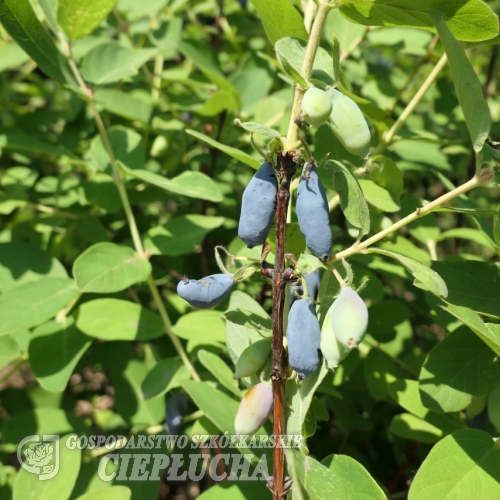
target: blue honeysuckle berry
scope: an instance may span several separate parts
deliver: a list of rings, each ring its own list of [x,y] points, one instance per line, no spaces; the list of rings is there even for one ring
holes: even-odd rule
[[[202,309],[214,307],[230,294],[234,283],[232,276],[228,274],[215,274],[199,280],[185,278],[178,283],[177,290],[178,295],[188,302],[191,306]]]
[[[245,189],[242,198],[242,205],[238,228],[238,235],[247,246],[248,248],[252,248],[265,242],[275,215],[276,209],[276,200],[278,185],[272,164],[268,163],[264,163],[255,174]]]
[[[320,341],[320,326],[316,314],[315,307],[311,300],[307,299],[298,299],[293,304],[289,313],[286,335],[288,343],[288,357],[290,366],[296,371],[301,380],[315,373],[319,366],[321,360]]]
[[[307,245],[312,254],[319,258],[323,262],[327,261],[332,245],[332,235],[329,223],[329,212],[327,198],[322,184],[318,176],[316,165],[314,164],[309,167],[305,167],[299,182],[297,193],[296,209],[300,230],[304,237]]]

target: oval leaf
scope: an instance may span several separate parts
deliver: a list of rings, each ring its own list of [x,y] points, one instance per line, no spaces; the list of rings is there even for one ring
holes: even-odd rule
[[[138,256],[132,248],[120,246],[112,243],[102,242],[92,246],[77,258],[74,264],[73,272],[77,285],[81,292],[106,293],[111,293],[123,290],[133,284],[146,280],[151,271],[151,266],[148,261]]]
[[[451,2],[447,0],[421,0],[417,2],[408,2],[408,0],[365,0],[361,3],[357,0],[341,0],[340,11],[348,20],[362,25],[415,27],[434,31],[434,24],[430,15],[430,11],[438,11],[445,14],[448,27],[457,39],[467,41],[478,41],[491,39],[498,34],[498,20],[489,6],[481,0],[463,0],[459,2]]]
[[[25,283],[14,288],[0,296],[0,335],[36,326],[50,319],[79,294],[78,290],[74,281],[68,278],[47,277]]]
[[[153,313],[137,304],[128,301],[109,298],[95,300],[82,304],[77,312],[76,326],[87,335],[104,340],[147,340],[159,337],[163,334],[163,324],[161,318],[157,314]]]
[[[100,0],[96,2],[95,0],[58,0],[57,20],[59,25],[70,39],[75,39],[80,38],[90,33],[97,27],[98,27],[111,11],[117,0]]]
[[[28,350],[31,368],[40,383],[47,391],[62,392],[65,388],[69,379],[76,365],[82,356],[92,343],[92,339],[82,334],[75,326],[73,317],[69,317],[61,323],[53,321],[44,324],[35,329],[32,333]]]
[[[154,48],[142,49],[132,49],[124,47],[116,43],[108,43],[99,45],[86,54],[82,62],[81,72],[86,81],[97,84],[107,84],[122,80],[128,77],[136,75],[140,67],[156,55],[159,50]]]
[[[432,448],[429,454],[420,467],[412,483],[408,496],[408,500],[419,500],[453,498],[460,498],[465,491],[474,492],[473,497],[478,498],[488,498],[497,495],[500,481],[500,470],[498,466],[500,459],[500,451],[490,435],[483,431],[471,429],[457,431],[443,439]]]

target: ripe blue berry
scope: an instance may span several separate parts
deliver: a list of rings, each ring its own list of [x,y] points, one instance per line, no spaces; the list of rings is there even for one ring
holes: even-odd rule
[[[212,307],[220,303],[223,299],[227,297],[231,291],[234,283],[231,275],[225,274],[216,274],[204,278],[200,280],[190,279],[186,278],[179,282],[177,289],[177,293],[192,306],[197,308],[204,309]]]
[[[332,246],[332,236],[329,223],[329,212],[327,200],[325,192],[321,182],[318,176],[316,165],[314,163],[309,169],[305,168],[299,182],[297,193],[296,210],[300,229],[305,239],[307,246],[313,255],[314,255],[324,262],[327,260]]]
[[[264,243],[266,239],[273,221],[276,210],[276,200],[278,185],[272,164],[268,163],[264,163],[255,174],[244,191],[242,199],[242,205],[238,229],[238,235],[249,248],[259,245]]]
[[[286,334],[288,343],[288,357],[290,366],[297,372],[298,376],[302,379],[313,374],[318,368],[321,359],[320,346],[320,326],[316,314],[314,305],[310,299],[298,299],[293,304],[289,313],[287,330]]]

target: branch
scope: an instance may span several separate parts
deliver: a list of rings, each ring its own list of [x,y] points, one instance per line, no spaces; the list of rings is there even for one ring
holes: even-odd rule
[[[123,175],[117,164],[115,156],[104,124],[101,116],[95,104],[94,98],[82,77],[76,64],[70,55],[69,47],[63,52],[68,54],[68,62],[82,92],[86,97],[86,101],[89,105],[112,167],[113,178],[118,190],[136,252],[142,259],[147,259],[135,218],[130,203],[126,189]],[[188,357],[180,341],[173,331],[171,322],[158,289],[154,281],[152,274],[149,274],[147,281],[155,303],[162,319],[165,332],[172,342],[183,363],[188,369],[193,379],[198,381],[201,380],[194,367]]]
[[[407,225],[413,221],[430,213],[435,208],[450,201],[458,196],[483,183],[479,173],[469,181],[436,199],[432,202],[424,206],[419,208],[407,216],[364,241],[353,245],[349,248],[338,253],[331,257],[330,262],[336,261],[364,251],[370,246],[395,231]]]
[[[285,283],[283,279],[283,275],[285,268],[285,245],[288,204],[290,197],[290,183],[297,167],[294,161],[294,150],[278,153],[278,163],[277,167],[280,178],[280,185],[277,195],[276,246],[275,261],[273,276],[273,329],[272,368],[271,377],[273,388],[273,433],[277,438],[285,434],[285,413],[284,409],[285,399],[286,371],[286,361],[283,346],[283,328],[285,293]],[[273,500],[283,500],[287,494],[284,492],[285,466],[284,448],[276,445],[273,450]]]

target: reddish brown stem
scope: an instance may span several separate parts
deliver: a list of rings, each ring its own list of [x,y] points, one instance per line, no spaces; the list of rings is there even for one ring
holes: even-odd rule
[[[287,213],[290,196],[290,182],[297,168],[294,158],[295,150],[278,153],[277,171],[280,178],[280,185],[277,197],[276,246],[273,279],[273,347],[272,351],[273,361],[273,368],[271,374],[274,401],[273,414],[273,432],[279,444],[279,436],[285,435],[285,408],[286,361],[283,346],[283,318],[285,295],[283,275],[285,268],[285,242]],[[273,500],[284,500],[286,493],[284,492],[285,462],[284,449],[277,445],[273,451],[273,480],[272,484]]]

